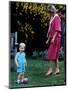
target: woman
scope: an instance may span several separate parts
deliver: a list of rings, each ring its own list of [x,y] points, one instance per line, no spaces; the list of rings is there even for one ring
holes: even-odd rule
[[[51,19],[49,24],[49,28],[47,36],[48,36],[48,40],[45,42],[48,43],[50,39],[50,45],[48,49],[48,59],[50,63],[50,66],[48,72],[46,74],[47,76],[52,74],[53,70],[52,65],[53,61],[56,65],[56,70],[54,74],[58,74],[60,72],[59,67],[59,63],[58,59],[59,55],[60,44],[61,38],[61,22],[60,18],[56,12],[57,11],[55,7],[55,6],[52,5],[50,11],[49,10],[51,17]]]

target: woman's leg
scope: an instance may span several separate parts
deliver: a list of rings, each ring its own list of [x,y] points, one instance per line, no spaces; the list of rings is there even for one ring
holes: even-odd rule
[[[56,65],[56,70],[54,74],[58,74],[60,72],[59,67],[59,60],[57,59],[55,63]]]
[[[48,62],[50,62],[50,66],[48,72],[47,71],[46,76],[50,75],[50,73],[51,75],[53,71],[52,68],[52,63],[54,62],[50,61]]]

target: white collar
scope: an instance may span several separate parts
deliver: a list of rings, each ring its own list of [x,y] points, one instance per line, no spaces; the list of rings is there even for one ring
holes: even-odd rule
[[[51,16],[50,24],[51,24],[55,17],[59,15],[57,14],[55,14],[52,18]]]

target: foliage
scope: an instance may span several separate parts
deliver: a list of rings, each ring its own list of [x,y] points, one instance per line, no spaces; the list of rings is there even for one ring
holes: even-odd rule
[[[12,32],[17,31],[25,34],[24,35],[25,38],[21,37],[20,39],[22,39],[25,43],[29,44],[30,41],[32,45],[33,43],[34,41],[34,44],[37,43],[38,45],[39,46],[33,45],[34,48],[38,48],[42,47],[43,50],[45,44],[46,43],[44,43],[46,39],[46,35],[48,28],[48,27],[50,16],[48,12],[48,8],[49,8],[51,4],[39,3],[32,3],[28,2],[30,3],[26,2],[11,2],[11,30]],[[66,5],[61,5],[57,4],[59,5],[55,5],[57,9],[62,8],[66,7],[64,6]],[[33,42],[32,41],[33,40],[34,40]],[[41,40],[41,44],[40,42]]]

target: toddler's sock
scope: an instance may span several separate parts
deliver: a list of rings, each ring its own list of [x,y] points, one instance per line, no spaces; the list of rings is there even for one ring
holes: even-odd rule
[[[21,80],[21,83],[23,83],[23,80]]]
[[[20,80],[17,80],[18,85],[20,82]]]

